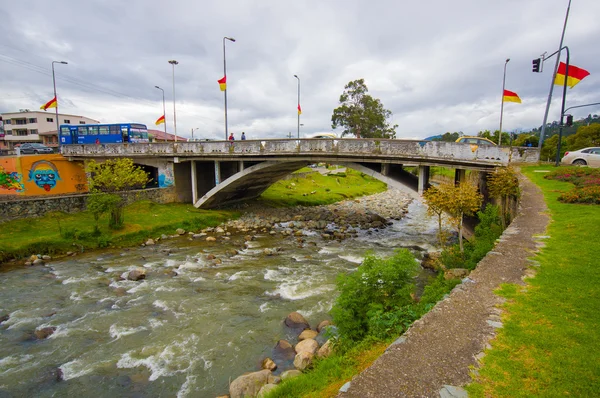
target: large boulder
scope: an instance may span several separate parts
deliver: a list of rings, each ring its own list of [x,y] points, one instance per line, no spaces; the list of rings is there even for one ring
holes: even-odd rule
[[[274,356],[286,360],[290,360],[295,357],[296,353],[292,345],[288,341],[284,340],[279,340],[279,341],[274,348],[273,351]]]
[[[311,353],[306,351],[301,351],[303,352],[298,353],[295,358],[294,361],[294,367],[299,370],[303,370],[311,366],[314,355],[314,354]]]
[[[303,352],[308,352],[314,355],[318,349],[319,345],[317,341],[313,339],[309,338],[302,341],[298,343],[295,347],[295,351],[297,354]]]
[[[43,327],[45,328],[35,330],[34,334],[37,339],[45,339],[54,333],[56,329],[56,327]]]
[[[306,329],[299,335],[298,340],[301,341],[308,339],[315,339],[315,338],[318,334],[318,332],[310,329]]]
[[[265,396],[278,386],[275,384],[265,384],[260,390],[257,396],[257,398],[261,398]]]
[[[6,321],[10,318],[9,314],[4,314],[0,315],[0,324]]]
[[[322,329],[327,326],[332,325],[331,321],[327,320],[323,320],[325,321],[320,322],[316,329],[318,331],[316,332],[321,332]]]
[[[308,322],[300,313],[296,312],[292,312],[286,317],[285,321],[285,325],[291,328],[296,329],[310,329],[310,326]]]
[[[296,377],[300,376],[302,373],[301,371],[294,369],[292,370],[288,370],[281,373],[281,380],[287,380]]]
[[[267,369],[272,371],[276,370],[277,366],[274,361],[270,358],[266,358],[262,361],[261,368],[263,369]]]
[[[135,281],[142,280],[146,278],[146,270],[142,268],[138,268],[134,270],[133,270],[128,273],[127,278],[128,280]]]
[[[317,357],[321,358],[330,356],[332,352],[332,344],[331,340],[327,340],[327,342],[321,347],[319,349],[317,353]]]
[[[229,393],[231,398],[236,398],[255,397],[263,386],[268,383],[268,377],[272,371],[265,369],[260,371],[246,374],[238,377],[230,384]]]

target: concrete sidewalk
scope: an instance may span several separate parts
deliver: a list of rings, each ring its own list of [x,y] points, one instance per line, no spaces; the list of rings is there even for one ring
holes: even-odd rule
[[[343,398],[392,397],[439,397],[441,389],[446,385],[461,386],[471,382],[469,366],[478,366],[477,358],[481,358],[486,345],[494,337],[496,328],[502,327],[499,306],[503,300],[492,292],[504,283],[521,283],[531,264],[528,260],[541,245],[542,236],[536,239],[535,235],[543,235],[549,222],[549,216],[545,213],[547,209],[540,189],[524,177],[520,177],[522,194],[518,215],[505,231],[493,251],[489,252],[465,281],[454,289],[448,298],[440,302],[393,344],[367,369],[352,379],[349,387],[343,388],[338,396]],[[461,395],[449,395],[446,388],[443,396],[448,397]]]

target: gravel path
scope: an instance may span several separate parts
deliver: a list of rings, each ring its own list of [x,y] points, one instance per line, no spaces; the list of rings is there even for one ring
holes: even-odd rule
[[[342,398],[357,397],[440,397],[440,391],[445,385],[460,386],[471,382],[469,366],[477,366],[488,341],[494,337],[496,328],[502,327],[499,306],[503,300],[492,292],[503,283],[522,283],[531,263],[527,260],[542,244],[534,235],[544,235],[549,218],[545,212],[547,208],[540,189],[524,177],[520,177],[522,193],[519,214],[503,234],[493,251],[487,255],[465,281],[454,289],[450,295],[410,328],[408,332],[389,347],[385,353],[363,372],[353,378],[346,392],[342,392],[337,396]]]

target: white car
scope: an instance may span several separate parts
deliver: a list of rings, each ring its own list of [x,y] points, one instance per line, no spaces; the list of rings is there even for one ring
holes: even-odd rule
[[[561,163],[569,165],[571,164],[576,165],[587,165],[591,167],[600,167],[600,147],[588,147],[590,148],[585,148],[575,151],[567,151],[564,156],[561,160]]]

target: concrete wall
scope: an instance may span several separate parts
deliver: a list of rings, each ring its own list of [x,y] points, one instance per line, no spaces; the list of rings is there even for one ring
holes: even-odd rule
[[[62,211],[70,213],[77,213],[86,209],[88,194],[75,195],[30,199],[14,200],[10,201],[0,202],[0,223],[10,220],[33,217],[40,217],[51,211]],[[122,192],[117,193],[124,198],[127,204],[144,199],[159,203],[170,203],[176,201],[175,189],[172,187],[167,189],[159,188]]]

